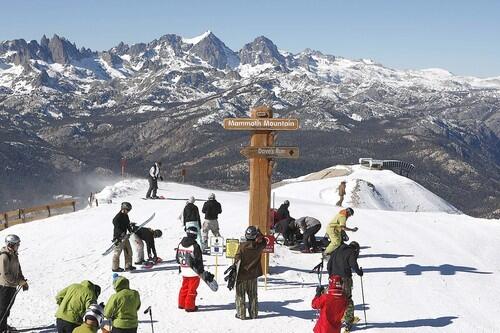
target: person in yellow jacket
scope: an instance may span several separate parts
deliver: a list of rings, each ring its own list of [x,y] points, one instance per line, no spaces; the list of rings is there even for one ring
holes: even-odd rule
[[[116,292],[109,299],[104,308],[104,316],[107,318],[112,320],[112,333],[137,333],[138,319],[137,312],[141,305],[139,293],[135,290],[129,288],[129,280],[122,276],[118,276],[114,279],[113,286]]]
[[[357,227],[353,228],[348,228],[346,225],[347,220],[349,217],[354,215],[354,210],[349,207],[348,208],[341,210],[332,220],[327,226],[326,232],[330,240],[329,244],[324,251],[324,255],[329,255],[338,247],[342,244],[342,231],[350,231],[355,232],[359,229]]]

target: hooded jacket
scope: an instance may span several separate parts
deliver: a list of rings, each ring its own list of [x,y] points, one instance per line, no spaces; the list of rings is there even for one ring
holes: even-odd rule
[[[201,249],[199,245],[196,241],[196,238],[187,236],[181,240],[176,253],[176,260],[180,267],[180,271],[184,277],[192,277],[197,276],[204,272],[204,268]]]
[[[362,273],[358,265],[357,260],[359,254],[357,250],[353,247],[343,243],[336,249],[332,253],[328,262],[327,269],[329,275],[337,275],[341,277],[352,277],[352,269],[359,275]]]
[[[318,296],[317,294],[312,301],[312,308],[321,311],[317,322],[313,330],[314,333],[340,333],[341,329],[343,315],[347,306],[347,299],[343,292],[341,278],[338,276],[331,276],[327,292]]]
[[[205,202],[203,206],[202,211],[205,215],[205,219],[208,220],[215,220],[218,218],[218,214],[222,213],[222,211],[220,203],[215,199],[209,199],[209,200]]]
[[[95,286],[91,281],[85,280],[80,283],[70,285],[59,292],[56,296],[56,302],[59,306],[55,316],[60,319],[76,324],[79,324],[83,322],[83,317],[87,309],[92,303],[96,303],[98,296],[95,290]]]
[[[25,281],[21,268],[18,257],[18,253],[11,250],[6,246],[1,248],[0,253],[0,286],[13,287],[17,287],[21,282]]]
[[[239,266],[237,278],[237,281],[249,280],[258,278],[263,275],[261,264],[261,256],[262,252],[266,246],[266,242],[264,239],[260,242],[254,241],[248,241],[240,243],[240,245],[235,256],[235,264],[240,263]]]
[[[186,222],[198,222],[199,227],[198,225],[199,230],[201,230],[201,221],[198,208],[195,204],[191,203],[188,202],[185,207],[183,211],[183,223],[185,227]]]
[[[136,290],[129,289],[129,280],[122,276],[114,279],[113,286],[116,292],[109,299],[104,309],[104,316],[112,320],[112,326],[123,329],[130,329],[138,327],[138,319],[137,312],[141,306],[140,295]]]
[[[94,326],[92,326],[86,323],[84,323],[78,327],[74,329],[72,333],[97,333],[99,328]]]

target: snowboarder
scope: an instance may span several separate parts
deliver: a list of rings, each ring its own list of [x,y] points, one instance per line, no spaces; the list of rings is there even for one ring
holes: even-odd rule
[[[135,223],[131,223],[131,228],[134,233],[134,238],[136,246],[136,254],[137,256],[135,264],[141,265],[147,262],[144,259],[144,243],[146,243],[148,258],[149,261],[157,262],[158,258],[155,246],[155,238],[158,238],[162,236],[162,231],[158,229],[154,230],[150,228],[140,228],[139,230]]]
[[[88,309],[85,313],[83,317],[83,323],[72,331],[72,333],[97,333],[99,328],[103,321],[103,314],[104,310],[102,306],[97,304],[91,304]]]
[[[202,211],[205,215],[205,219],[203,223],[202,229],[203,233],[202,237],[203,243],[202,250],[208,249],[208,234],[210,230],[215,237],[220,237],[218,218],[218,215],[222,213],[221,204],[216,200],[214,192],[208,196],[208,201],[205,202],[203,206]]]
[[[201,220],[198,207],[195,204],[195,200],[194,196],[191,196],[186,203],[186,204],[180,217],[182,221],[184,226],[184,230],[190,227],[195,227],[197,230],[197,235],[196,240],[200,247],[202,247],[201,236]]]
[[[80,283],[72,284],[60,291],[56,296],[56,302],[58,306],[56,314],[56,325],[58,333],[72,333],[74,329],[80,325],[84,316],[85,312],[91,304],[96,303],[97,299],[101,291],[101,287],[87,280],[85,280]]]
[[[137,312],[141,305],[140,296],[137,291],[129,288],[129,280],[122,276],[117,276],[113,281],[113,286],[116,292],[109,299],[104,308],[104,316],[112,320],[112,328],[111,333],[136,333],[138,325],[138,317]]]
[[[329,255],[338,247],[342,244],[342,231],[345,230],[355,232],[359,229],[357,227],[353,228],[349,228],[345,225],[348,218],[354,215],[354,210],[348,206],[348,208],[341,210],[332,220],[327,226],[326,233],[329,237],[330,241],[324,252],[325,256]]]
[[[339,195],[339,199],[335,206],[337,206],[341,207],[344,199],[344,197],[346,193],[346,180],[342,181],[341,182],[337,189]]]
[[[163,182],[163,178],[160,173],[161,172],[160,168],[162,164],[160,161],[158,161],[150,168],[148,177],[149,187],[146,195],[146,199],[158,199],[157,193],[158,187],[158,179],[162,180]]]
[[[198,230],[195,226],[189,226],[186,230],[186,236],[182,238],[181,242],[179,243],[176,254],[176,260],[179,265],[179,271],[182,275],[183,278],[178,297],[178,308],[183,309],[187,312],[194,312],[198,310],[196,303],[197,289],[200,283],[200,279],[199,274],[203,274],[204,270],[201,248],[196,241]]]
[[[5,241],[6,245],[0,249],[1,264],[0,267],[0,333],[8,330],[7,320],[10,314],[10,310],[20,287],[26,292],[29,288],[27,281],[23,275],[18,256],[18,251],[20,244],[20,239],[17,235],[11,234],[6,236]]]
[[[239,247],[235,256],[234,270],[238,267],[235,286],[236,292],[236,298],[235,303],[237,312],[235,317],[243,320],[247,319],[246,314],[245,294],[248,294],[249,304],[249,319],[257,319],[258,312],[257,278],[263,275],[261,264],[261,256],[262,252],[266,246],[266,241],[259,229],[254,226],[249,226],[245,232],[246,242],[242,242]]]
[[[329,279],[329,285],[326,293],[324,286],[318,286],[316,289],[316,295],[312,301],[312,308],[320,311],[318,320],[313,330],[314,333],[341,333],[342,320],[347,304],[347,299],[343,292],[341,280],[340,276],[336,275],[332,275]]]
[[[121,209],[119,213],[114,217],[113,222],[114,227],[113,238],[113,242],[115,246],[113,253],[112,266],[112,272],[120,272],[124,271],[124,269],[119,266],[120,256],[123,250],[125,259],[125,269],[127,271],[135,270],[136,269],[132,264],[132,250],[127,232],[128,231],[132,231],[130,221],[128,214],[132,208],[132,205],[128,202],[123,202],[121,205]]]
[[[303,236],[304,248],[301,252],[305,253],[317,252],[317,247],[315,235],[321,228],[321,222],[317,219],[309,216],[305,216],[295,220],[295,224],[298,225],[302,232]]]
[[[363,270],[359,266],[357,262],[360,250],[360,245],[354,241],[348,245],[344,243],[340,245],[337,249],[333,251],[328,262],[327,268],[329,276],[336,275],[340,276],[342,280],[342,285],[343,291],[347,299],[347,307],[344,314],[344,321],[346,324],[346,329],[350,330],[354,322],[360,321],[354,315],[354,305],[352,299],[352,289],[353,285],[352,274],[353,269],[359,276],[363,276]]]

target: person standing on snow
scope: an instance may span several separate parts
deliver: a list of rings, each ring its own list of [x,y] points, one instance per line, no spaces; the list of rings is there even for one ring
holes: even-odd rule
[[[247,319],[246,314],[245,294],[248,295],[249,303],[249,319],[257,319],[258,312],[257,278],[263,275],[261,263],[261,256],[263,251],[266,246],[266,241],[259,229],[254,226],[249,226],[245,232],[246,242],[242,242],[239,247],[235,256],[234,269],[239,265],[235,286],[236,292],[236,298],[235,303],[237,312],[235,317],[243,320]]]
[[[195,204],[195,200],[194,196],[191,196],[186,203],[185,208],[184,206],[183,212],[180,218],[182,217],[182,221],[184,226],[184,230],[190,227],[195,227],[197,230],[197,235],[196,240],[201,249],[202,245],[201,236],[201,220],[198,207]]]
[[[316,252],[317,248],[316,240],[315,236],[317,232],[321,229],[321,222],[317,219],[312,217],[306,216],[295,220],[295,224],[299,226],[303,234],[304,249],[301,252],[306,253]]]
[[[339,200],[338,201],[335,205],[341,207],[346,193],[346,180],[342,181],[338,187]]]
[[[203,206],[202,211],[205,215],[205,219],[203,223],[202,229],[203,233],[202,236],[203,244],[202,250],[208,249],[208,234],[210,230],[215,237],[220,237],[218,218],[218,215],[222,213],[221,205],[215,198],[215,194],[211,193],[208,197],[208,201],[205,202]]]
[[[84,316],[85,312],[90,305],[97,302],[97,299],[101,291],[101,287],[87,280],[85,280],[80,283],[72,284],[60,291],[56,296],[56,302],[58,306],[56,314],[56,325],[58,333],[72,333],[74,329],[80,325]]]
[[[360,250],[360,245],[354,241],[348,245],[344,243],[339,246],[331,255],[327,265],[328,274],[331,278],[332,275],[341,277],[342,282],[343,292],[347,299],[347,307],[344,314],[344,320],[346,324],[346,330],[350,330],[353,324],[360,319],[354,316],[354,305],[352,299],[352,290],[353,286],[352,273],[353,269],[359,276],[363,276],[363,270],[359,266],[357,262]]]
[[[113,222],[114,227],[113,236],[113,242],[115,246],[113,253],[112,266],[112,272],[120,272],[124,271],[124,268],[119,267],[120,257],[123,250],[125,259],[125,271],[129,271],[137,269],[132,265],[132,250],[127,232],[131,230],[130,220],[128,214],[132,208],[132,205],[128,202],[123,202],[121,205],[121,209],[119,213],[114,217]]]
[[[341,333],[342,319],[347,306],[347,299],[344,294],[340,277],[336,275],[332,275],[329,279],[329,285],[326,293],[323,286],[316,287],[316,295],[312,301],[312,308],[320,311],[318,320],[313,330],[314,333]]]
[[[10,314],[10,309],[12,306],[17,293],[17,287],[21,288],[26,292],[29,288],[28,283],[23,275],[18,256],[18,251],[20,244],[20,239],[17,235],[11,234],[6,236],[5,241],[6,245],[0,249],[0,255],[1,260],[0,269],[0,332],[8,331],[7,320]]]
[[[178,300],[178,308],[183,309],[187,312],[194,312],[198,310],[196,303],[197,290],[200,280],[199,274],[203,274],[204,270],[201,247],[200,247],[196,240],[198,233],[197,228],[191,226],[186,228],[186,236],[182,239],[177,248],[176,257],[176,262],[180,265],[179,270],[183,278],[181,287],[179,291]]]
[[[346,223],[348,218],[354,215],[354,211],[352,208],[348,207],[337,214],[327,226],[326,233],[330,240],[330,242],[324,251],[324,255],[329,255],[338,247],[342,244],[342,231],[350,231],[355,232],[359,229],[357,227],[353,228],[347,228]]]
[[[145,263],[144,256],[144,243],[146,243],[148,258],[149,261],[157,262],[158,258],[155,246],[155,238],[158,238],[162,236],[162,230],[154,230],[150,228],[140,228],[139,230],[135,223],[131,223],[131,228],[134,233],[134,238],[136,246],[136,251],[137,259],[135,264],[140,265]]]
[[[97,304],[92,304],[85,313],[83,319],[83,323],[72,331],[72,333],[97,333],[99,328],[103,321],[103,314],[104,310],[102,306]]]
[[[154,163],[154,165],[150,168],[148,177],[149,187],[146,195],[146,199],[158,199],[157,193],[158,187],[158,179],[162,180],[163,182],[163,178],[160,173],[160,168],[162,164],[160,161]]]
[[[122,276],[117,276],[113,282],[113,286],[116,293],[110,297],[104,308],[104,316],[112,320],[112,328],[111,333],[136,333],[138,325],[138,317],[137,312],[141,305],[140,296],[137,291],[129,288],[129,280]]]

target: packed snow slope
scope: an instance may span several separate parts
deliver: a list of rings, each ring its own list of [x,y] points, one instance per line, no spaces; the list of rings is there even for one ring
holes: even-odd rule
[[[479,219],[459,214],[450,214],[454,208],[412,181],[387,171],[362,170],[356,167],[344,167],[347,171],[344,176],[312,180],[311,175],[288,181],[274,189],[276,205],[288,198],[292,217],[313,216],[322,221],[323,227],[319,234],[324,234],[325,226],[340,209],[334,205],[338,198],[334,191],[341,180],[346,179],[348,194],[343,204],[355,206],[355,214],[347,223],[360,229],[349,236],[363,245],[359,261],[365,272],[363,279],[365,301],[363,305],[359,276],[354,277],[353,298],[357,315],[362,318],[365,308],[368,323],[357,328],[369,332],[498,332],[500,328],[499,286],[500,282],[500,221]],[[181,281],[174,261],[174,250],[184,233],[178,217],[184,206],[185,201],[163,200],[142,200],[147,188],[147,180],[125,180],[100,192],[100,206],[16,226],[0,232],[1,238],[12,232],[21,236],[20,260],[31,287],[28,292],[20,293],[12,310],[10,324],[19,327],[47,325],[54,322],[56,292],[70,284],[87,278],[103,287],[99,301],[105,302],[113,292],[111,285],[111,256],[102,257],[101,253],[109,246],[112,236],[112,219],[119,210],[121,201],[130,201],[133,206],[130,216],[132,221],[141,222],[155,212],[156,216],[149,226],[163,230],[163,238],[157,240],[157,249],[166,262],[150,270],[122,274],[131,280],[131,287],[140,291],[142,304],[139,314],[139,332],[151,332],[149,317],[142,312],[152,305],[155,332],[204,332],[312,332],[317,313],[309,307],[319,279],[308,271],[320,262],[320,254],[302,254],[277,245],[275,253],[271,257],[271,269],[266,288],[264,279],[259,279],[259,319],[243,321],[234,318],[234,291],[228,291],[221,275],[231,261],[220,256],[216,275],[221,288],[215,293],[202,283],[199,288],[197,302],[201,311],[194,313],[187,313],[177,308],[177,296]],[[224,209],[219,219],[222,236],[229,238],[240,238],[248,224],[248,193],[215,191],[183,184],[161,182],[159,194],[171,198],[187,198],[192,195],[204,200],[213,191]],[[205,267],[215,273],[215,257],[205,256]],[[54,332],[48,329],[33,332]],[[374,195],[373,186],[379,194]]]

